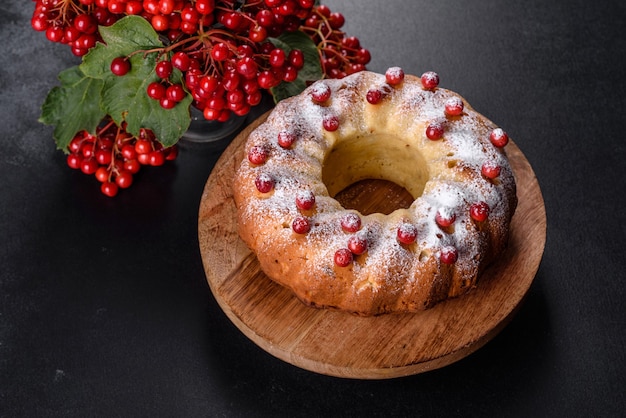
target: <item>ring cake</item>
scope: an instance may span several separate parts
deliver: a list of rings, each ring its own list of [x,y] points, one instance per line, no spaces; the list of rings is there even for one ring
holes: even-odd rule
[[[366,316],[397,312],[414,312],[426,309],[445,299],[460,296],[474,287],[482,270],[503,252],[507,244],[510,222],[517,204],[515,180],[504,150],[508,137],[504,131],[476,112],[457,93],[438,87],[439,77],[430,71],[419,77],[407,75],[398,67],[392,67],[384,75],[365,71],[340,79],[319,80],[299,95],[279,102],[266,121],[249,134],[245,147],[246,155],[235,175],[233,191],[238,213],[239,235],[255,254],[264,273],[273,280],[290,289],[302,302],[315,307],[332,308]],[[398,209],[387,215],[379,213],[364,215],[355,210],[344,208],[333,196],[348,186],[362,179],[385,179],[404,187],[415,199],[410,207]]]

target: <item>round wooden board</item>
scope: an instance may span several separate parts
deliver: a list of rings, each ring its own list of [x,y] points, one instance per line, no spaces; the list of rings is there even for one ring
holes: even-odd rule
[[[395,314],[364,318],[343,312],[311,308],[303,304],[288,290],[270,280],[261,270],[255,256],[238,237],[236,212],[231,189],[234,174],[244,155],[243,146],[249,133],[266,118],[265,114],[239,134],[219,159],[206,184],[199,209],[199,244],[208,283],[218,303],[233,323],[252,341],[271,354],[293,365],[318,373],[347,378],[380,379],[411,375],[442,367],[466,357],[494,337],[510,320],[529,290],[540,263],[546,241],[546,213],[539,185],[530,164],[516,145],[510,141],[507,150],[517,180],[518,206],[512,222],[509,246],[504,256],[481,275],[478,287],[462,297],[440,303],[430,310],[413,314]]]

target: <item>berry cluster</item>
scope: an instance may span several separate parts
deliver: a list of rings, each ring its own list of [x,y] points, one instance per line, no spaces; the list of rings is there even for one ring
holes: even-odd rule
[[[176,159],[178,152],[177,145],[165,148],[158,142],[151,131],[142,129],[139,137],[134,137],[121,128],[117,127],[113,122],[109,122],[97,131],[96,135],[92,135],[85,131],[78,132],[68,146],[70,152],[67,156],[67,163],[69,167],[80,170],[86,175],[94,175],[101,184],[101,191],[106,195],[112,197],[116,195],[120,189],[129,188],[133,182],[133,176],[138,173],[142,166],[162,166],[166,161]]]
[[[314,0],[80,0],[34,0],[36,4],[31,23],[34,30],[45,31],[48,40],[70,45],[75,56],[83,56],[101,39],[97,26],[108,26],[127,15],[138,15],[146,19],[167,43],[155,70],[162,80],[149,85],[146,94],[167,109],[174,107],[187,94],[193,95],[193,105],[202,111],[206,119],[224,121],[232,114],[245,115],[262,100],[262,90],[268,90],[283,82],[294,81],[305,64],[302,51],[295,49],[287,51],[272,44],[268,38],[300,30],[312,38],[318,49],[325,77],[338,78],[364,69],[370,58],[370,54],[355,37],[348,37],[340,29],[346,20],[341,13],[333,12],[325,5],[316,5]],[[122,76],[130,70],[128,57],[118,57],[110,66],[114,74]],[[183,84],[171,84],[168,79],[174,67],[183,72],[184,80]]]

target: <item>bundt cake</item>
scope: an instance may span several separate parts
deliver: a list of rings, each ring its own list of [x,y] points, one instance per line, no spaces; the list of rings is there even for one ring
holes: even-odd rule
[[[245,145],[246,156],[235,174],[233,192],[238,214],[238,234],[255,254],[264,273],[273,280],[290,289],[303,302],[314,307],[338,309],[365,316],[396,312],[414,312],[426,309],[443,300],[461,295],[475,286],[482,270],[503,252],[507,244],[510,222],[517,204],[515,180],[504,150],[509,138],[504,131],[475,111],[456,93],[439,87],[439,76],[430,71],[419,77],[404,74],[402,68],[392,67],[384,74],[363,71],[343,78],[317,81],[299,95],[279,102],[263,124],[250,133]],[[341,190],[362,179],[385,179],[404,187],[415,199],[410,207],[398,209],[387,215],[379,213],[364,215],[353,209],[345,209],[334,197]]]

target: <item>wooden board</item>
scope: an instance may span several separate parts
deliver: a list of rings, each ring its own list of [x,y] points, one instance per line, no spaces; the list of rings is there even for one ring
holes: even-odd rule
[[[265,115],[243,131],[224,152],[206,183],[199,210],[199,244],[208,283],[218,303],[232,322],[252,341],[271,354],[293,365],[318,373],[346,378],[379,379],[410,375],[442,367],[466,357],[494,337],[510,320],[527,293],[541,261],[546,239],[546,213],[540,189],[532,168],[518,147],[512,142],[506,147],[517,181],[519,204],[512,223],[509,247],[501,260],[487,269],[479,279],[479,286],[467,295],[441,303],[429,310],[414,314],[396,314],[365,318],[337,311],[315,309],[304,305],[288,290],[270,280],[260,269],[257,259],[239,238],[237,232],[236,210],[231,191],[232,180],[237,167],[244,157],[243,146],[250,131],[265,119]],[[378,201],[371,195],[379,193],[382,206],[389,200],[392,204],[403,204],[403,190],[393,190],[383,183],[378,184],[365,182],[342,196],[360,206],[359,197],[365,193],[371,197],[364,201]]]

